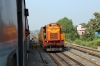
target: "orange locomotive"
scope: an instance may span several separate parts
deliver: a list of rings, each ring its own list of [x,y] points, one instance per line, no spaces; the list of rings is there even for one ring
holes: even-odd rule
[[[61,26],[57,23],[52,23],[48,24],[46,26],[42,27],[41,26],[40,32],[38,36],[39,42],[46,51],[62,51],[64,47],[64,35],[61,31]]]

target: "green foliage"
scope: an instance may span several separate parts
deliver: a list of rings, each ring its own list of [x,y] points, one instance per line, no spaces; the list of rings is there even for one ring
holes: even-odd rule
[[[82,36],[82,40],[88,41],[92,41],[94,38],[94,32],[90,29],[86,29],[84,34]]]
[[[100,39],[100,37],[96,35],[94,36],[94,40]]]
[[[84,41],[79,39],[75,39],[77,40],[73,41],[73,43],[80,45],[89,47],[97,49],[97,46],[100,46],[100,39],[95,40],[91,41]]]
[[[74,42],[75,44],[79,44],[80,45],[82,41],[78,39],[77,38]]]
[[[63,18],[58,21],[57,21],[62,27],[62,32],[67,33],[65,32],[70,33],[71,29],[72,31],[73,25],[72,20],[67,18],[68,17],[65,17]]]
[[[97,46],[100,46],[100,37],[96,36],[95,36],[94,32],[96,31],[100,31],[100,13],[98,12],[96,12],[93,14],[94,18],[91,18],[87,24],[85,23],[83,23],[79,24],[86,28],[85,33],[84,31],[83,35],[79,36],[77,33],[76,26],[73,26],[73,24],[72,20],[67,18],[68,17],[61,18],[63,19],[58,20],[58,22],[62,27],[62,32],[66,33],[65,34],[65,39],[67,42],[71,42],[72,44],[72,42],[77,44],[90,47],[95,48],[97,48]]]
[[[65,38],[71,39],[69,40],[73,41],[78,38],[79,38],[79,36],[75,30],[74,29],[70,32],[72,33],[67,33],[67,37]]]
[[[100,39],[96,39],[95,41],[94,39],[94,43],[98,46],[100,46]]]
[[[65,17],[61,19],[57,22],[62,26],[62,32],[66,33],[65,34],[65,38],[66,40],[69,39],[71,39],[68,41],[75,40],[77,36],[78,37],[79,37],[77,33],[76,27],[73,26],[73,24],[72,20],[67,18],[68,17]],[[67,38],[68,39],[66,39],[66,38]]]
[[[82,40],[83,42],[83,43],[85,42],[85,43],[85,47],[86,46],[94,48],[98,48],[96,47],[100,45],[100,37],[99,37],[94,34],[96,31],[100,31],[100,13],[96,12],[92,15],[94,15],[94,18],[91,18],[88,23],[87,26],[85,23],[81,23],[81,25],[86,27],[85,33],[83,34],[79,40]],[[82,44],[82,41],[81,44],[81,45],[84,45],[84,44],[83,44]]]
[[[95,35],[94,34],[95,31],[100,31],[100,13],[96,12],[92,15],[94,15],[94,18],[91,18],[87,25],[87,28],[85,32],[82,36],[82,39],[86,41],[87,39],[87,41],[91,41],[95,39]]]
[[[94,15],[94,18],[91,18],[87,25],[88,25],[88,27],[92,29],[94,32],[100,30],[100,13],[96,12],[92,15]]]
[[[86,23],[82,23],[79,25],[81,25],[85,28],[88,27]]]

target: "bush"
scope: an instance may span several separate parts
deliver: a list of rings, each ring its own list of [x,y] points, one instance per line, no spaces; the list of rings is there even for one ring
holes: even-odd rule
[[[84,41],[93,41],[95,36],[93,31],[90,29],[86,29],[84,34],[83,34],[81,39]]]
[[[75,39],[77,40],[73,41],[73,43],[80,45],[89,47],[94,48],[96,49],[99,45],[100,47],[100,39],[96,39],[92,41],[83,41],[79,39]]]
[[[72,43],[79,44],[80,45],[82,41],[78,39],[77,39]]]
[[[86,42],[84,40],[83,42],[82,40],[81,45],[86,46]]]
[[[100,39],[98,39],[93,42],[98,46],[100,46]]]
[[[69,39],[67,39],[67,42],[71,43],[72,41]]]

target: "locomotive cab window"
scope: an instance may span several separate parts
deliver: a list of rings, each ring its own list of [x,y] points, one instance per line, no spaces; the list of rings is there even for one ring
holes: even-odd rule
[[[54,23],[52,24],[50,25],[52,26],[56,26],[56,24]]]
[[[58,26],[54,23],[53,23],[48,26]]]

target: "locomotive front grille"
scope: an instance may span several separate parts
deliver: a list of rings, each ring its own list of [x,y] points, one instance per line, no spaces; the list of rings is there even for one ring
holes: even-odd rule
[[[58,39],[58,33],[50,33],[50,40],[54,40]]]

